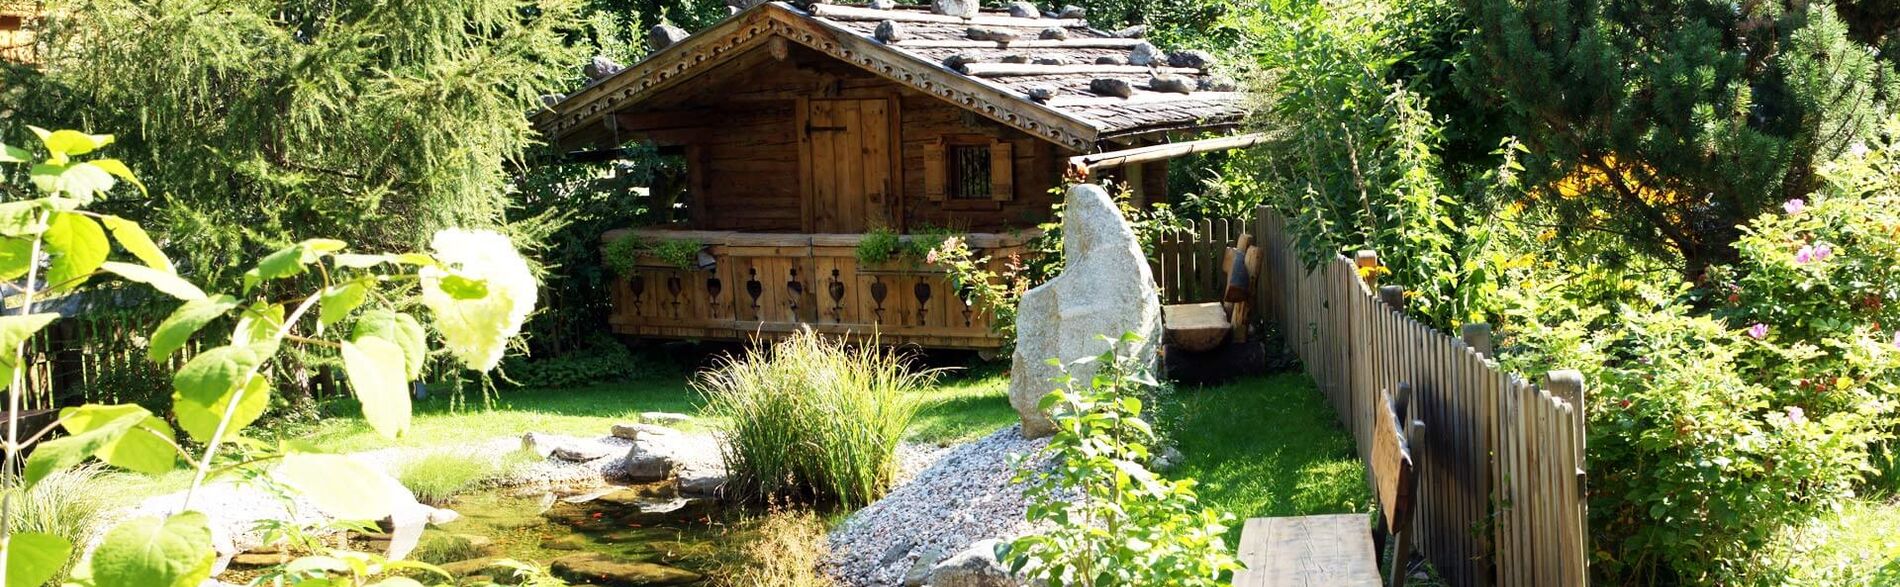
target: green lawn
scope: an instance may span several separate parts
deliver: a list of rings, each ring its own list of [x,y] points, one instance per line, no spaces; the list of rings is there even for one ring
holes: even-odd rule
[[[1291,373],[1246,379],[1217,387],[1179,389],[1158,401],[1155,418],[1176,443],[1186,458],[1169,476],[1198,479],[1197,493],[1204,504],[1243,518],[1369,511],[1371,499],[1363,470],[1354,453],[1352,439],[1336,421],[1332,412],[1305,374]],[[1239,524],[1229,532],[1230,544],[1238,544]]]
[[[639,412],[658,411],[698,415],[703,403],[682,376],[564,389],[523,388],[502,391],[491,409],[482,407],[478,398],[453,411],[446,397],[438,395],[417,404],[410,433],[395,442],[381,438],[365,424],[353,403],[342,402],[331,408],[331,414],[315,424],[285,428],[284,435],[308,441],[330,451],[351,452],[394,446],[426,446],[445,445],[534,432],[576,435],[605,435],[612,424],[633,421]],[[913,441],[950,444],[981,437],[1016,421],[1006,399],[1007,377],[994,367],[972,372],[954,371],[945,373],[938,385],[923,395],[923,408],[910,433]],[[689,424],[684,427],[702,429],[707,423]]]

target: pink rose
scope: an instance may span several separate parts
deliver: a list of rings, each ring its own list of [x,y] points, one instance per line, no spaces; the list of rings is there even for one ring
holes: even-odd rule
[[[1806,206],[1805,200],[1796,197],[1785,202],[1783,207],[1787,214],[1791,215],[1798,214],[1804,210]]]
[[[1787,414],[1790,421],[1795,424],[1802,424],[1806,422],[1804,411],[1800,406],[1791,406],[1787,408]]]
[[[1749,328],[1747,332],[1750,337],[1759,340],[1765,339],[1769,331],[1769,327],[1762,323],[1755,323]]]
[[[1815,248],[1811,245],[1803,245],[1796,254],[1794,258],[1795,265],[1805,265],[1814,261]]]
[[[1830,257],[1832,253],[1831,245],[1824,243],[1819,243],[1815,245],[1813,253],[1813,260],[1816,262],[1824,261]]]

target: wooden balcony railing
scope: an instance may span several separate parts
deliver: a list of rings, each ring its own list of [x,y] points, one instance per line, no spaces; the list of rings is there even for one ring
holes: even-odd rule
[[[636,229],[612,231],[602,237],[603,244],[628,236],[654,241],[687,240],[705,244],[711,266],[686,269],[649,257],[642,257],[634,269],[615,284],[610,325],[618,333],[654,338],[731,340],[776,337],[810,324],[815,330],[868,339],[874,336],[883,344],[913,344],[929,348],[995,349],[1005,342],[992,330],[990,313],[972,306],[948,283],[945,272],[912,259],[899,259],[862,266],[855,257],[861,234],[798,234]],[[1027,235],[967,234],[971,247],[1000,267],[1010,255],[1022,253]]]

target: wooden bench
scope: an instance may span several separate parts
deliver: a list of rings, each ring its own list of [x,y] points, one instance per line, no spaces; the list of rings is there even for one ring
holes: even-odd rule
[[[1362,513],[1249,519],[1244,523],[1238,556],[1247,568],[1235,574],[1234,587],[1376,587],[1381,585],[1376,550],[1367,518]],[[1413,511],[1415,471],[1408,447],[1419,441],[1424,425],[1414,419],[1401,431],[1402,404],[1395,405],[1390,394],[1382,390],[1376,421],[1370,468],[1381,520],[1391,535],[1393,544],[1389,586],[1402,587],[1411,548],[1408,531]]]
[[[1223,255],[1222,265],[1225,277],[1225,286],[1221,301],[1189,304],[1170,304],[1162,308],[1166,343],[1172,348],[1193,352],[1204,352],[1212,350],[1228,342],[1245,342],[1247,337],[1246,325],[1252,293],[1262,258],[1262,250],[1252,245],[1251,234],[1243,234]]]

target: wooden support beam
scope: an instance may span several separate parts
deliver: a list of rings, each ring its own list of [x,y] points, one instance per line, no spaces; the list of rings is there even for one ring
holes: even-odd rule
[[[819,17],[842,21],[877,21],[890,20],[898,22],[915,22],[1004,26],[1033,27],[1045,28],[1050,27],[1079,28],[1088,26],[1086,20],[1076,19],[1023,18],[1003,16],[989,16],[981,15],[968,18],[917,11],[879,10],[862,7],[831,4],[816,4],[811,6],[810,13]]]
[[[683,110],[668,110],[630,113],[626,112],[616,113],[610,118],[618,124],[617,130],[623,133],[634,133],[650,131],[699,127],[707,124],[714,111],[709,109],[685,109]]]
[[[997,41],[958,39],[943,40],[939,39],[931,40],[922,39],[898,41],[886,44],[902,48],[1054,48],[1091,48],[1130,49],[1147,40],[1134,38],[1098,37],[1100,38],[1075,38],[1058,40],[1042,39],[1027,39],[1003,42]]]
[[[1241,135],[1136,148],[1119,151],[1076,156],[1069,159],[1069,168],[1085,177],[1090,176],[1097,170],[1171,159],[1198,153],[1249,147],[1265,141],[1265,135],[1259,132]]]
[[[1192,75],[1200,73],[1199,69],[1189,68],[1137,66],[1133,65],[1055,65],[1033,64],[991,63],[969,63],[962,66],[962,70],[968,75],[978,77],[993,77],[1039,75],[1100,74],[1147,74],[1172,73]]]

